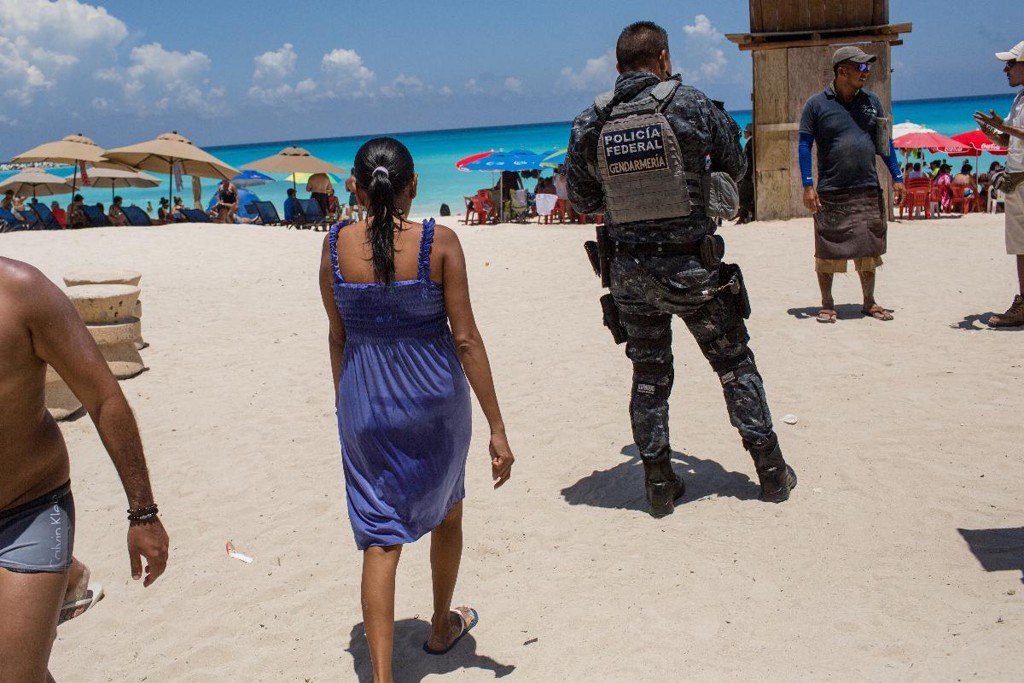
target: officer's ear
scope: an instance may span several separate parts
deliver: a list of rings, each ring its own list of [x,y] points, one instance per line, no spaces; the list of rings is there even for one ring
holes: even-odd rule
[[[621,65],[617,62],[616,63],[616,69],[618,74],[622,74],[623,73],[623,69]]]
[[[660,71],[660,75],[662,79],[666,79],[672,75],[672,68],[670,55],[668,49],[663,49],[658,56],[658,64]]]

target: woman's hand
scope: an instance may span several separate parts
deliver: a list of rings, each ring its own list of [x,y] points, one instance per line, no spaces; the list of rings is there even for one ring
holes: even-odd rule
[[[489,448],[492,470],[492,477],[495,489],[500,487],[511,477],[511,469],[515,459],[512,453],[504,433],[491,434]]]

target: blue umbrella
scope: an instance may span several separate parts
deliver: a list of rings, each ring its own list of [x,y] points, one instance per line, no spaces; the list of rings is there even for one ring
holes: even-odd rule
[[[257,214],[253,213],[248,210],[248,205],[255,201],[260,201],[259,197],[254,193],[242,187],[237,188],[239,203],[237,215],[244,218],[256,218]],[[209,212],[217,203],[219,196],[219,187],[214,192],[208,204],[207,211]]]
[[[477,160],[466,164],[462,167],[466,170],[483,171],[517,171],[537,169],[541,168],[540,164],[544,156],[525,149],[508,151],[499,151]]]
[[[252,170],[247,170],[242,173],[232,178],[231,181],[235,186],[240,188],[260,185],[275,182],[274,178],[260,172]]]

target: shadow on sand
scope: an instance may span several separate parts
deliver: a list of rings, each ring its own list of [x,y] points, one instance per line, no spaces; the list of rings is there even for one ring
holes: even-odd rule
[[[998,332],[1019,332],[1024,331],[1024,327],[990,327],[989,322],[994,313],[993,311],[981,314],[973,314],[965,316],[962,320],[951,325],[952,328],[967,331],[979,331],[984,330]]]
[[[643,468],[637,447],[631,444],[622,448],[621,453],[626,456],[627,460],[607,470],[593,472],[560,492],[570,505],[580,505],[647,512],[648,508],[643,487]],[[686,493],[678,505],[708,496],[732,497],[743,500],[757,500],[760,488],[745,474],[726,471],[722,466],[711,460],[703,460],[687,454],[673,451],[672,458],[675,471],[686,483]]]
[[[839,304],[834,307],[837,313],[837,321],[853,319],[863,319],[867,317],[862,313],[862,304]],[[810,319],[816,319],[821,307],[803,307],[801,308],[793,308],[787,309],[787,313],[799,320]]]
[[[958,529],[972,552],[986,571],[1022,571],[1022,583],[1024,583],[1024,527],[1019,528],[1003,528],[972,530],[968,529]]]
[[[440,675],[462,669],[481,669],[492,672],[492,678],[501,678],[515,671],[515,666],[501,664],[490,658],[476,653],[476,642],[471,633],[465,635],[451,651],[444,655],[431,655],[422,650],[429,634],[430,626],[427,621],[420,619],[403,619],[395,622],[393,659],[394,663],[394,680],[398,683],[418,683],[428,676]],[[373,675],[371,658],[363,624],[359,623],[352,627],[348,651],[352,656],[354,670],[359,683],[372,683]],[[482,675],[473,680],[485,679]]]

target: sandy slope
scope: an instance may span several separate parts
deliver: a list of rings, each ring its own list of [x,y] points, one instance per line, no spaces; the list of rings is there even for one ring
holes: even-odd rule
[[[441,680],[587,681],[682,680],[856,681],[1019,680],[1024,661],[1019,645],[1024,616],[1024,506],[1021,499],[1021,331],[989,331],[977,318],[1009,304],[1014,284],[1013,262],[1003,253],[1001,216],[893,224],[877,298],[896,312],[890,324],[860,318],[856,276],[837,278],[838,325],[817,324],[810,223],[805,220],[724,228],[730,256],[743,264],[755,311],[749,325],[786,455],[800,473],[800,485],[789,503],[772,507],[757,502],[752,466],[727,418],[717,380],[681,324],[675,327],[676,388],[672,403],[673,445],[690,490],[676,514],[658,522],[646,515],[627,415],[629,364],[599,323],[598,285],[579,246],[592,229],[578,226],[457,227],[466,250],[477,317],[488,345],[509,433],[518,460],[513,481],[498,493],[489,489],[485,431],[477,429],[467,477],[466,548],[456,600],[477,606],[482,624],[450,656],[435,659],[420,652],[430,610],[427,541],[407,548],[399,574],[396,650],[400,681]],[[91,613],[61,628],[51,667],[60,681],[370,681],[358,599],[360,558],[348,527],[316,270],[322,235],[276,228],[187,226],[0,235],[0,254],[31,262],[55,280],[72,267],[131,267],[142,272],[146,374],[121,384],[137,413],[172,548],[169,572],[149,590],[130,582],[124,544],[124,497],[88,418],[63,425],[72,454],[80,555],[107,586],[108,598]],[[227,539],[257,559],[250,566],[224,556]],[[985,571],[961,530],[991,530],[970,536],[986,563],[1006,571]],[[797,425],[780,424],[787,412],[798,416]]]

